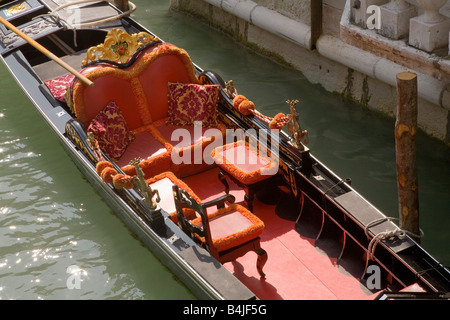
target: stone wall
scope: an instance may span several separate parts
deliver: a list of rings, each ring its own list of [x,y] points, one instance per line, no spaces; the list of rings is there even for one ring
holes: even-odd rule
[[[346,0],[323,0],[322,13],[323,17],[322,34],[317,44],[317,48],[309,48],[304,44],[280,36],[266,28],[259,27],[244,18],[239,17],[203,0],[171,0],[171,8],[191,14],[205,20],[214,27],[218,28],[244,44],[292,67],[301,71],[310,82],[320,84],[328,91],[337,93],[347,99],[358,102],[363,106],[378,111],[391,117],[395,117],[397,100],[395,84],[385,80],[384,71],[392,73],[390,62],[383,59],[375,60],[376,67],[371,65],[354,67],[351,55],[363,60],[365,52],[344,43],[340,38],[341,33],[340,28]],[[418,117],[419,127],[428,134],[450,145],[450,114],[449,109],[430,100],[425,93],[423,98],[419,96],[419,113]],[[310,0],[252,0],[259,6],[263,6],[308,27],[311,20]],[[334,56],[334,52],[343,48],[349,52],[349,63]],[[440,94],[445,98],[447,92]]]
[[[309,24],[310,20],[310,5],[309,1],[289,0],[280,1],[278,0],[258,0],[257,3],[270,9],[278,12],[286,16],[299,21]]]

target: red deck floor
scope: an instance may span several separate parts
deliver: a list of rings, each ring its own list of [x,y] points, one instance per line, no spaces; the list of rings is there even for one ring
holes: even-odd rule
[[[226,263],[225,267],[239,279],[262,300],[286,299],[291,300],[323,300],[334,299],[353,300],[372,299],[376,294],[369,291],[362,285],[359,278],[349,274],[338,267],[337,258],[331,257],[316,247],[315,239],[300,235],[295,229],[295,221],[289,221],[278,217],[274,211],[276,205],[267,205],[262,203],[255,198],[254,205],[254,213],[264,221],[265,225],[261,245],[268,252],[268,260],[264,268],[266,279],[260,279],[256,269],[256,254],[248,253],[234,262]],[[183,179],[203,201],[211,200],[224,192],[224,188],[217,178],[218,170],[212,169],[197,175]],[[236,198],[236,203],[243,203],[244,192],[238,187],[230,183],[231,192]]]

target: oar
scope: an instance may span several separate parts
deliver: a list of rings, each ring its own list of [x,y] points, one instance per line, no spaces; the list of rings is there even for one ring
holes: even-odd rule
[[[15,33],[50,59],[54,61],[74,75],[80,80],[91,87],[94,86],[94,83],[81,74],[79,72],[63,61],[47,49],[21,31],[9,22],[4,19],[5,18],[0,17],[0,22]]]

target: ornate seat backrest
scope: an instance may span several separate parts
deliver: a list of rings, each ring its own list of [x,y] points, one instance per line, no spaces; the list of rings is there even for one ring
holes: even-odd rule
[[[88,49],[85,59],[81,62],[83,67],[92,62],[101,61],[107,61],[120,64],[127,63],[136,53],[142,47],[153,42],[160,42],[157,38],[146,32],[142,32],[130,35],[126,32],[119,29],[113,29],[106,35],[104,43],[95,46]]]
[[[72,89],[72,97],[73,109],[77,117],[87,126],[90,122],[110,101],[114,100],[121,111],[130,129],[133,130],[168,116],[168,82],[193,83],[199,83],[192,61],[186,51],[168,43],[157,43],[154,45],[147,47],[142,51],[136,51],[132,57],[127,59],[128,63],[124,63],[122,67],[106,64],[87,64],[86,68],[82,69],[82,73],[89,79],[94,82],[94,86],[90,87],[76,80]],[[115,46],[115,51],[118,51],[117,43],[107,39],[109,47]],[[123,43],[119,38],[119,44]]]

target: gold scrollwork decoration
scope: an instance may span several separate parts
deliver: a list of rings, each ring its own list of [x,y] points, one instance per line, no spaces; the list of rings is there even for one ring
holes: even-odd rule
[[[103,59],[120,63],[126,63],[136,52],[140,47],[152,41],[158,41],[157,38],[146,32],[142,32],[131,35],[124,31],[119,29],[113,29],[106,35],[104,43],[93,47],[89,48],[87,52],[86,57],[82,62],[82,66],[83,66],[90,62]]]

